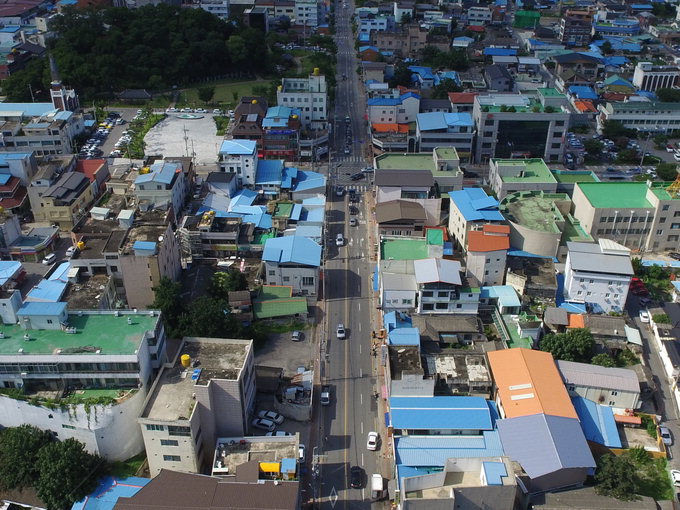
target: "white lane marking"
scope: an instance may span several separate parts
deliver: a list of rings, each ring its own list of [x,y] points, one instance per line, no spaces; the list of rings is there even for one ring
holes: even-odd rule
[[[360,303],[358,303],[358,311],[360,311]]]
[[[364,395],[360,394],[360,405],[363,405],[363,396]]]
[[[360,354],[362,353],[362,349],[361,344],[359,344],[359,348]]]
[[[365,489],[363,489],[361,490],[362,496],[362,500],[366,499],[365,498]]]
[[[361,323],[358,324],[359,330],[360,332],[361,330]]]
[[[361,457],[361,464],[362,466],[366,465],[364,463],[364,455],[362,452]]]
[[[363,422],[361,422],[360,425],[361,434],[365,433],[364,432],[363,426]]]

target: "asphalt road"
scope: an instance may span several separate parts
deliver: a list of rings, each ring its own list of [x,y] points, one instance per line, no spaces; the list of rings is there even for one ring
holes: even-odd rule
[[[325,298],[325,334],[321,341],[322,381],[331,386],[331,405],[319,408],[319,422],[320,440],[316,451],[320,461],[317,489],[321,507],[327,509],[369,508],[371,504],[370,475],[380,472],[379,453],[366,450],[367,433],[372,430],[379,430],[376,397],[377,385],[372,366],[371,345],[371,315],[374,311],[371,302],[371,268],[367,210],[364,195],[357,205],[359,210],[357,226],[349,227],[348,194],[338,197],[333,190],[328,197],[325,261],[324,294]],[[338,47],[338,83],[334,115],[336,121],[331,150],[330,176],[331,191],[338,184],[359,184],[365,187],[367,181],[351,182],[346,173],[359,170],[368,164],[362,157],[364,146],[360,141],[365,130],[364,115],[365,107],[356,70],[357,63],[352,45],[351,16],[354,7],[351,0],[344,3],[340,0],[336,4],[336,40]],[[349,483],[350,466],[361,466],[365,473],[362,489],[351,489]],[[343,154],[346,143],[346,116],[350,116],[353,135],[350,154]],[[347,332],[347,339],[336,339],[336,326],[343,323]],[[338,233],[344,234],[345,244],[337,247],[335,240]]]

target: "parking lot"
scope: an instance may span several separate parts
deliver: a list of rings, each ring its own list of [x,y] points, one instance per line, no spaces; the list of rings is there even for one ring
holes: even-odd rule
[[[182,118],[180,113],[169,113],[167,117],[148,132],[144,139],[146,155],[152,155],[161,154],[165,156],[194,156],[197,165],[214,165],[217,160],[218,152],[224,137],[216,135],[216,128],[212,113],[191,114],[201,118]]]

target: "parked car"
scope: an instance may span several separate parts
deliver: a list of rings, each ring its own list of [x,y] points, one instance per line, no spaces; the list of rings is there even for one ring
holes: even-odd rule
[[[284,417],[280,414],[270,410],[263,410],[258,413],[258,418],[269,420],[273,422],[278,425],[282,424],[284,421]]]
[[[671,470],[670,472],[673,484],[676,486],[680,486],[680,470]]]
[[[320,400],[321,405],[325,406],[330,404],[330,386],[326,385],[324,385],[323,387],[322,385]]]
[[[641,322],[644,323],[650,323],[650,315],[648,311],[646,310],[640,310],[639,313],[639,317]]]
[[[670,252],[669,255],[669,257],[675,260],[680,260],[680,253],[678,252]]]
[[[256,418],[251,423],[253,427],[270,432],[274,431],[276,427],[275,423],[268,419]]]
[[[360,179],[365,179],[365,174],[362,172],[358,172],[351,175],[350,178],[353,181],[362,180]]]
[[[358,222],[356,218],[350,218],[349,222],[349,226],[351,227],[359,225],[358,224]]]
[[[378,433],[374,431],[370,431],[368,434],[367,441],[367,449],[373,451],[377,450],[378,438]]]
[[[339,339],[345,339],[346,337],[346,333],[344,325],[341,323],[337,325],[336,332],[336,337]]]
[[[306,448],[304,444],[299,444],[298,451],[298,460],[301,464],[305,463],[306,457]]]
[[[335,187],[336,196],[341,197],[344,195],[344,187],[339,185]]]
[[[659,426],[659,432],[661,437],[664,444],[668,446],[672,446],[673,444],[673,439],[670,431],[667,427],[663,426]]]
[[[343,235],[342,233],[338,233],[336,237],[336,246],[338,246],[339,247],[344,245],[345,244],[345,240]]]
[[[194,110],[196,114],[197,113],[208,113],[206,109],[202,108],[198,108]]]
[[[275,431],[273,432],[267,432],[264,436],[271,437],[286,437],[293,436],[293,434],[289,432],[283,431]]]
[[[219,109],[213,109],[212,113],[216,115],[221,115],[222,113],[223,112]]]
[[[57,258],[55,254],[51,253],[47,255],[42,259],[42,264],[45,265],[50,265],[56,262]]]
[[[358,208],[356,206],[350,205],[349,207],[349,211],[350,215],[357,215],[359,212]]]
[[[291,340],[295,342],[303,340],[302,339],[302,332],[298,330],[296,330],[292,332],[291,336]]]
[[[364,476],[364,471],[361,467],[357,466],[352,466],[350,469],[350,486],[353,488],[358,489],[362,488],[363,484]]]
[[[78,249],[76,246],[71,246],[66,250],[65,255],[68,257],[72,257],[77,253]]]

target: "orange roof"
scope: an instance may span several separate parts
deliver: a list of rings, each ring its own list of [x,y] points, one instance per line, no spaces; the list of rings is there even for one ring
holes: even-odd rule
[[[461,92],[457,93],[453,92],[449,92],[448,95],[451,103],[456,104],[470,104],[474,103],[474,98],[479,94],[476,92]]]
[[[373,123],[371,128],[375,131],[380,133],[389,132],[408,133],[409,129],[408,124],[384,123]]]
[[[633,424],[641,425],[641,417],[637,416],[633,416],[614,414],[615,423]]]
[[[597,108],[593,104],[592,100],[575,100],[574,105],[579,111],[584,112],[597,112]]]
[[[509,234],[510,232],[510,226],[508,225],[494,224],[486,224],[484,225],[483,226],[483,231],[487,232],[496,233],[504,233]]]
[[[581,314],[568,314],[568,323],[567,328],[585,328],[585,316]]]
[[[498,399],[502,408],[504,417],[509,418],[532,415],[541,413],[549,415],[578,419],[577,414],[573,406],[558,370],[550,353],[522,348],[512,348],[487,353],[489,363],[498,392]]]
[[[494,232],[486,229],[480,230],[473,230],[468,233],[468,251],[477,252],[488,252],[493,251],[506,250],[510,248],[509,235],[509,227],[505,226],[508,230],[505,232]]]

